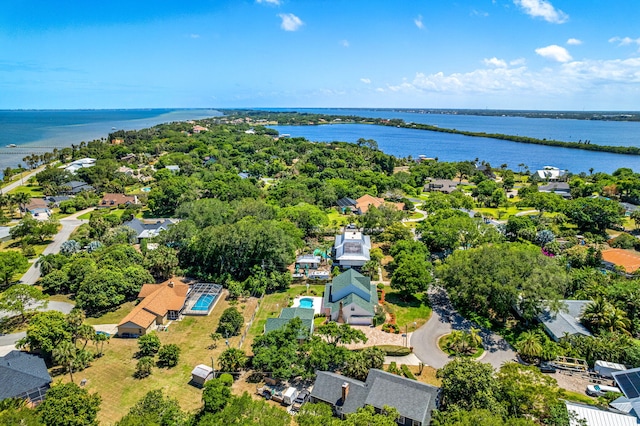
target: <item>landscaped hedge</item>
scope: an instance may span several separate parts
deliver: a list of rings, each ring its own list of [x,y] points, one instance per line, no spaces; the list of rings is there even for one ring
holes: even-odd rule
[[[401,367],[402,372],[404,376],[408,378],[413,380],[417,380],[413,373],[411,372],[406,364],[402,364]]]
[[[405,356],[411,354],[411,349],[407,347],[402,346],[390,345],[378,345],[376,347],[384,352],[386,356]],[[363,348],[355,350],[361,350],[365,348]]]

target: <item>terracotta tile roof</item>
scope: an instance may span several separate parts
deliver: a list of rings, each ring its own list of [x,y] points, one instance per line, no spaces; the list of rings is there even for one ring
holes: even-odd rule
[[[157,316],[165,316],[170,311],[179,311],[184,305],[189,288],[189,286],[175,279],[171,279],[160,284],[144,284],[138,296],[142,301],[117,325],[122,325],[128,322],[147,328],[155,321]]]
[[[378,208],[384,204],[391,205],[395,206],[398,210],[403,210],[405,205],[404,203],[395,203],[387,202],[383,199],[366,194],[356,200],[356,207],[360,212],[361,214],[365,214],[372,205]]]
[[[116,207],[120,205],[129,203],[132,204],[138,204],[138,200],[136,196],[128,196],[124,194],[114,193],[105,193],[101,201],[100,202],[99,207]]]
[[[614,265],[623,267],[627,273],[632,273],[640,268],[640,255],[634,252],[628,250],[620,249],[610,249],[602,251],[602,256],[604,261],[614,264]]]

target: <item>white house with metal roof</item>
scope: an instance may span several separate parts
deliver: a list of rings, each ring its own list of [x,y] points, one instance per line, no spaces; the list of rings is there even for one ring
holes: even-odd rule
[[[333,250],[335,263],[343,268],[361,267],[370,260],[370,256],[371,244],[370,237],[357,230],[348,229],[342,234],[336,235]]]

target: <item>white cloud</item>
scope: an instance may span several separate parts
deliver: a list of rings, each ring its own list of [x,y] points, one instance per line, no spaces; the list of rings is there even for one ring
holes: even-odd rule
[[[535,53],[545,58],[564,63],[572,60],[572,58],[568,51],[563,47],[556,45],[552,45],[536,49],[535,48]]]
[[[385,92],[385,89],[380,87],[379,87],[375,89],[377,93],[378,92]]]
[[[566,44],[571,45],[581,45],[583,42],[581,40],[574,38],[569,38],[566,43]]]
[[[484,11],[474,9],[471,11],[471,15],[473,16],[488,17],[489,15],[489,13]]]
[[[495,57],[488,59],[485,58],[483,61],[486,66],[492,66],[500,68],[504,68],[508,66],[505,60],[499,59]]]
[[[262,3],[275,5],[279,5],[281,4],[280,0],[256,0],[257,3],[262,4]]]
[[[424,26],[423,19],[422,15],[418,15],[418,17],[414,19],[414,22],[416,26],[420,29],[424,29]]]
[[[281,28],[286,31],[297,31],[305,23],[301,19],[292,13],[282,14],[277,15],[282,19]]]
[[[526,59],[524,58],[519,58],[509,62],[509,65],[514,66],[521,66],[526,64]]]
[[[371,79],[367,78],[361,78],[360,81],[366,84],[370,84],[371,83]]]
[[[346,48],[348,48],[350,45],[348,40],[341,40],[340,43],[340,45]]]
[[[545,0],[513,0],[515,4],[521,7],[527,15],[541,18],[548,22],[560,24],[566,22],[569,18],[567,14],[560,10],[555,8],[551,3]]]
[[[619,47],[620,46],[624,46],[634,44],[640,46],[640,38],[634,39],[633,39],[629,37],[613,37],[608,40],[611,43],[617,43]]]

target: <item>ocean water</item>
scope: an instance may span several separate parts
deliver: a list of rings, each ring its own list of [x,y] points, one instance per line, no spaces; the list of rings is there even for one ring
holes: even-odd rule
[[[355,142],[360,138],[376,140],[380,149],[387,153],[401,157],[424,155],[446,161],[480,160],[489,162],[494,168],[506,163],[512,170],[521,170],[520,164],[525,164],[531,171],[547,166],[553,166],[569,170],[574,173],[587,172],[592,168],[597,171],[610,173],[621,167],[628,167],[640,173],[640,156],[635,156],[512,142],[507,141],[420,130],[358,124],[332,124],[316,126],[271,126],[281,133],[304,137],[313,141],[336,141]],[[604,122],[600,121],[491,116],[476,116],[412,113],[376,110],[316,109],[297,109],[301,112],[306,112],[381,118],[400,118],[408,122],[430,124],[445,128],[474,131],[481,131],[569,141],[590,140],[593,144],[610,145],[640,146],[640,122]]]
[[[221,112],[211,109],[143,109],[139,110],[0,110],[0,168],[15,167],[19,164],[23,164],[22,159],[27,155],[34,152],[43,152],[101,138],[106,138],[108,134],[116,130],[135,130],[154,126],[162,123],[219,116]],[[8,144],[16,144],[16,148],[7,148]]]

